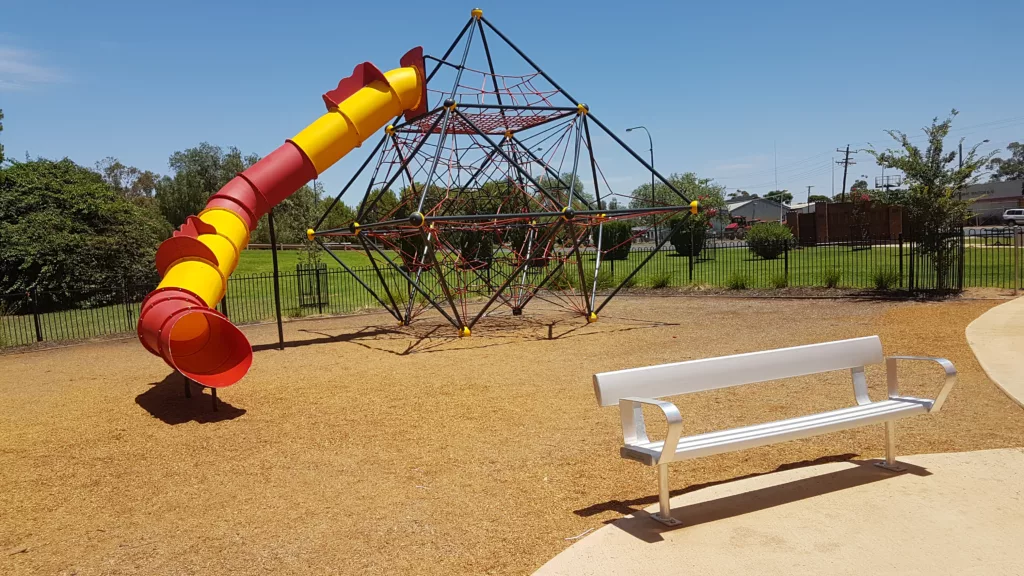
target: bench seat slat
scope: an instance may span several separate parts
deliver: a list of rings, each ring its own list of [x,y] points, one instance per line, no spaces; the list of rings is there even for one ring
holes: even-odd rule
[[[674,363],[594,374],[593,380],[596,398],[600,406],[613,406],[623,397],[636,396],[658,398],[689,393],[861,367],[883,362],[883,354],[880,339],[876,336],[845,340]]]
[[[928,412],[932,400],[912,398],[897,398],[813,415],[686,437],[679,440],[675,454],[676,461],[750,448],[872,424]],[[622,446],[622,456],[651,465],[655,464],[662,451],[663,442],[649,442]]]

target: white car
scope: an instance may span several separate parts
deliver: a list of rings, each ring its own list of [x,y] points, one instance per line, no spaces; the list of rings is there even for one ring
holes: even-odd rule
[[[1002,218],[1005,222],[1020,225],[1024,224],[1024,209],[1008,209],[1004,211]]]

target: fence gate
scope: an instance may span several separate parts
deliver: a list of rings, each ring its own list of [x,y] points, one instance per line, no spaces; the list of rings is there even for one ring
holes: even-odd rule
[[[317,308],[322,313],[323,307],[329,303],[328,275],[326,263],[319,263],[315,265],[297,264],[296,273],[298,302],[300,308]]]

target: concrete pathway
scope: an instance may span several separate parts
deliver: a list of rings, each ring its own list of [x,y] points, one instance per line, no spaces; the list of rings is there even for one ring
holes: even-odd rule
[[[597,530],[561,553],[534,574],[548,576],[690,574],[705,576],[747,574],[794,575],[879,574],[1024,575],[1024,481],[1024,449],[1005,449],[975,452],[900,457],[908,471],[894,475],[865,462],[840,462],[794,469],[712,486],[672,498],[673,515],[685,524],[671,530],[647,517],[656,505]],[[674,466],[678,486],[686,464]],[[657,484],[651,473],[651,489]]]
[[[1018,298],[991,309],[973,321],[966,329],[967,340],[984,371],[1002,390],[1024,408],[1024,298]]]

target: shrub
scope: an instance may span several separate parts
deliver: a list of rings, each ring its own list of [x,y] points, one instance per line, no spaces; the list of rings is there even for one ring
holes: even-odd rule
[[[671,281],[672,274],[668,272],[665,272],[654,275],[650,281],[651,288],[658,289],[662,289],[668,287]]]
[[[873,271],[871,278],[873,286],[878,290],[889,290],[900,283],[899,273],[891,268],[880,268]]]
[[[614,276],[609,267],[602,267],[599,271],[597,277],[597,288],[600,290],[613,288],[617,285]]]
[[[789,228],[776,222],[755,224],[746,234],[746,241],[751,251],[758,256],[767,260],[776,259],[786,250],[793,237]]]
[[[827,288],[836,288],[840,283],[842,279],[842,272],[837,268],[833,268],[825,271],[822,278],[823,285]]]
[[[770,286],[774,289],[780,289],[788,287],[788,278],[785,274],[777,273],[770,278],[769,282]]]
[[[669,239],[677,254],[684,256],[697,257],[704,248],[706,241],[708,223],[706,218],[701,218],[697,216],[688,216],[673,236]],[[673,218],[668,223],[670,227],[675,228],[679,221],[677,218]]]
[[[606,260],[623,260],[627,259],[631,248],[632,240],[632,227],[630,223],[622,221],[610,221],[604,222],[601,228],[601,248],[603,252],[603,258]]]
[[[731,290],[744,290],[748,288],[748,279],[744,274],[735,272],[730,275],[726,281],[726,287]]]

